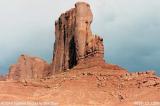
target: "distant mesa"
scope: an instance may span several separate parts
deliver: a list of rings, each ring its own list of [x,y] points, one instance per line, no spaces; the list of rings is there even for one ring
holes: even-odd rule
[[[6,81],[6,76],[0,75],[0,81]]]
[[[17,64],[15,64],[11,65],[9,71],[8,80],[20,80],[27,79],[25,80],[30,79],[36,79],[44,77],[46,77],[47,73],[49,69],[49,66],[47,62],[41,59],[36,57],[32,57],[25,55],[21,55],[19,59],[18,60]]]

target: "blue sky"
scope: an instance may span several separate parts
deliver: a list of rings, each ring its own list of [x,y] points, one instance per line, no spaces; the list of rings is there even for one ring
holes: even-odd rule
[[[160,36],[160,0],[80,0],[88,2],[91,6],[94,16],[94,20],[92,24],[92,29],[94,33],[99,35],[104,38],[105,50],[105,59],[108,63],[117,64],[131,71],[135,71],[156,70],[157,73],[160,73],[160,46],[159,42]],[[73,7],[78,0],[70,0],[66,2],[66,0],[0,0],[0,73],[2,74],[7,73],[10,65],[16,63],[18,57],[22,54],[27,54],[33,56],[41,57],[50,63],[52,58],[53,47],[54,39],[54,22],[59,16],[63,12]]]

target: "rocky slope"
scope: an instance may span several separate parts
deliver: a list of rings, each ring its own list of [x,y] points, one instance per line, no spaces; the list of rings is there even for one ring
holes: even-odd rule
[[[7,76],[6,81],[0,81],[0,101],[27,101],[54,102],[56,106],[141,106],[140,102],[141,103],[152,103],[146,106],[153,105],[153,101],[158,106],[160,105],[160,78],[156,76],[154,71],[136,72],[131,73],[127,70],[117,65],[110,64],[105,62],[103,58],[104,52],[103,39],[97,36],[94,36],[90,28],[93,16],[89,4],[82,2],[76,3],[75,8],[74,8],[61,15],[59,19],[55,23],[55,29],[56,33],[53,56],[53,60],[50,65],[40,58],[27,56],[28,55],[21,55],[19,59],[17,64],[11,66],[9,72]]]
[[[13,81],[0,82],[0,100],[7,101],[11,100],[20,101],[51,101],[57,104],[57,106],[137,106],[135,105],[138,101],[149,102],[160,101],[160,78],[158,77],[151,71],[140,73],[129,73],[125,70],[115,65],[108,64],[104,65],[97,65],[89,66],[82,64],[72,69],[67,72],[56,74],[52,76],[36,80],[18,81],[13,82]]]

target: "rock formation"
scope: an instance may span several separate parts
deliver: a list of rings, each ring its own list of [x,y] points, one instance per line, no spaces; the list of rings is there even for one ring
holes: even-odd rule
[[[92,58],[103,60],[104,51],[103,40],[103,39],[96,35],[93,35],[90,27],[93,19],[93,15],[92,13],[89,5],[83,2],[79,2],[75,4],[75,8],[72,9],[61,15],[59,19],[55,22],[55,40],[53,57],[52,68],[52,73],[62,71],[73,68],[74,66],[91,57]]]
[[[8,79],[11,80],[20,80],[35,79],[44,77],[49,73],[47,73],[49,69],[49,65],[43,60],[39,58],[35,57],[30,57],[26,55],[21,55],[19,59],[17,64],[12,65],[9,70],[9,72]]]
[[[90,28],[93,16],[89,5],[82,2],[76,4],[74,8],[61,15],[61,16],[55,24],[56,33],[53,58],[51,65],[49,65],[43,60],[36,57],[30,57],[25,55],[21,55],[19,59],[17,64],[12,65],[7,76],[7,81],[1,81],[5,78],[0,76],[0,101],[19,101],[24,101],[28,103],[34,101],[41,103],[42,101],[48,103],[49,101],[57,103],[53,106],[143,106],[141,105],[160,106],[160,77],[156,76],[154,71],[138,72],[133,72],[131,73],[124,69],[116,65],[106,63],[103,59],[104,51],[103,42],[102,38],[93,35]],[[62,72],[68,70],[67,69],[71,70],[67,72]],[[19,81],[12,81],[14,80],[21,80]],[[55,73],[60,72],[62,73]]]
[[[6,80],[6,76],[0,75],[0,81],[5,81]]]
[[[61,15],[59,19],[55,22],[55,40],[53,58],[52,64],[50,66],[44,61],[38,58],[33,58],[28,56],[22,55],[19,59],[18,63],[14,65],[11,66],[9,72],[8,79],[16,80],[23,79],[32,79],[41,78],[47,75],[52,75],[57,72],[61,72],[72,68],[77,65],[81,63],[85,60],[86,61],[90,59],[93,61],[99,61],[104,64],[103,55],[104,57],[104,52],[103,39],[96,35],[93,35],[90,27],[93,19],[93,16],[89,5],[83,2],[80,2],[75,4],[75,8],[72,9]]]

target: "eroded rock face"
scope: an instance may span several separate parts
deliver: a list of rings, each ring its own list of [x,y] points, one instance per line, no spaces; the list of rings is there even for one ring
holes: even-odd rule
[[[99,58],[102,60],[103,60],[104,52],[103,39],[96,35],[93,35],[90,27],[93,20],[93,15],[90,8],[89,4],[87,4],[83,2],[79,2],[75,4],[75,8],[73,8],[65,13],[63,13],[60,17],[55,23],[55,40],[53,57],[52,68],[52,73],[53,73],[70,69],[76,65],[80,63],[86,59],[91,57],[92,58]]]
[[[9,80],[20,80],[35,79],[44,77],[48,74],[49,66],[45,61],[39,58],[35,57],[30,57],[25,55],[21,55],[18,61],[18,63],[11,66],[10,67],[8,77]]]

